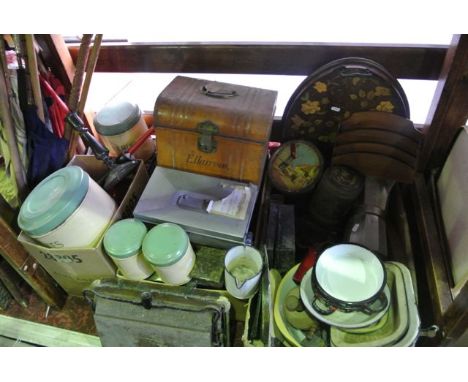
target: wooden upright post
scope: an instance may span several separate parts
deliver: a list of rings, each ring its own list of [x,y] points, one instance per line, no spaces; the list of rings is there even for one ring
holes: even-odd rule
[[[421,171],[428,171],[442,166],[450,149],[454,139],[460,128],[465,124],[468,117],[468,34],[454,36],[447,52],[431,107],[425,125],[425,141],[421,154],[418,169]]]

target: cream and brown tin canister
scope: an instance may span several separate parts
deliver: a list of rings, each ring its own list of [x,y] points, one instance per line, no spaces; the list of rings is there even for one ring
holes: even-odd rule
[[[107,105],[98,112],[95,117],[93,122],[95,127],[105,146],[116,155],[119,155],[130,148],[137,140],[141,136],[145,133],[148,128],[143,118],[142,113],[138,105],[128,102],[120,102]],[[155,144],[151,137],[148,137],[133,155],[138,159],[146,160],[150,159],[155,152]]]

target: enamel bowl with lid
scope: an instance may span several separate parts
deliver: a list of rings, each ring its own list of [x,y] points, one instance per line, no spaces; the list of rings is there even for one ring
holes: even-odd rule
[[[311,281],[313,269],[309,269],[304,276],[301,282],[300,292],[302,301],[306,309],[319,320],[328,325],[348,329],[357,329],[367,327],[374,324],[382,318],[389,308],[390,296],[390,288],[386,285],[383,292],[386,296],[387,306],[379,312],[365,313],[360,310],[350,311],[344,311],[340,309],[336,309],[330,312],[323,313],[317,309],[314,303],[316,299],[316,292],[313,290]]]
[[[373,252],[359,245],[346,243],[335,245],[324,250],[318,258],[312,272],[311,282],[316,298],[313,303],[316,309],[323,314],[329,314],[338,309],[345,312],[356,311],[361,311],[368,314],[385,309],[388,305],[387,297],[383,291],[386,284],[386,271],[384,265]]]

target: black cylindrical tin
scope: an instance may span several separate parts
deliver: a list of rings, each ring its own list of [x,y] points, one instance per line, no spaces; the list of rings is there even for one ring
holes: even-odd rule
[[[331,166],[324,173],[316,189],[313,193],[309,205],[309,216],[316,222],[329,229],[335,229],[344,223],[346,216],[363,190],[364,181],[363,176],[354,170],[344,166]]]

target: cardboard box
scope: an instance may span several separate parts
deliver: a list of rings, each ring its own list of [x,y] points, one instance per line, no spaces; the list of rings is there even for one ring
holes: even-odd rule
[[[93,281],[97,279],[115,276],[116,268],[111,259],[106,255],[102,245],[103,234],[95,246],[87,248],[48,248],[21,232],[18,239],[30,255],[36,259],[69,295],[82,295],[82,291]],[[148,180],[148,175],[142,161],[135,175],[113,217],[110,224],[123,218],[132,217],[133,210]],[[74,157],[68,165],[76,165],[84,169],[96,181],[108,171],[106,165],[92,156],[80,155]]]

